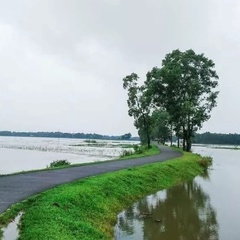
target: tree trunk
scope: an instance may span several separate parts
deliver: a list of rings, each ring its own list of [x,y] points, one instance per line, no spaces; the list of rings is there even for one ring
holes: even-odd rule
[[[192,143],[191,139],[191,135],[188,131],[186,142],[187,143],[186,147],[186,151],[190,152],[191,150]]]
[[[172,138],[173,133],[171,132],[173,132],[172,129],[172,123],[171,125],[171,129],[170,142],[171,142],[170,146],[172,147],[173,143]]]
[[[150,149],[151,143],[150,138],[148,133],[147,140],[147,148]]]
[[[147,139],[147,147],[149,150],[151,145],[149,144],[151,143],[149,129],[148,124],[146,120],[144,115],[143,114],[143,119],[144,127]]]
[[[186,149],[186,141],[184,136],[183,138],[183,151],[187,150]]]
[[[187,147],[186,145],[186,151],[189,152],[191,151],[191,143],[192,145],[191,141],[192,133],[190,126],[190,114],[188,114],[187,123],[186,138]]]
[[[191,140],[188,139],[187,142],[186,151],[189,152],[191,151],[191,147],[192,143],[191,145]]]
[[[180,143],[179,134],[177,137],[177,147],[179,148],[180,147]]]
[[[183,129],[183,151],[186,151],[186,131],[184,126]]]

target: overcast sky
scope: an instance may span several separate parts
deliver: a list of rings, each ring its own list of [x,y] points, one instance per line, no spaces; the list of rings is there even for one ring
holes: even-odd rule
[[[240,1],[234,0],[94,0],[0,0],[0,130],[29,131],[42,131],[93,132],[105,134],[122,134],[129,131],[136,136],[136,131],[133,125],[133,120],[127,115],[127,94],[122,88],[122,78],[132,72],[138,73],[144,79],[146,72],[155,66],[159,66],[166,53],[178,48],[183,51],[192,48],[197,53],[204,53],[216,63],[216,69],[219,76],[219,90],[218,107],[213,110],[212,117],[203,127],[201,131],[222,132],[240,132],[239,120],[240,116],[239,104],[240,96]]]

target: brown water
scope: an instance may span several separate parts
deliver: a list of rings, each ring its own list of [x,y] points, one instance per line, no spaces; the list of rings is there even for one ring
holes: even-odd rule
[[[208,175],[196,177],[194,180],[187,182],[166,190],[161,191],[146,197],[135,203],[130,207],[122,212],[118,215],[118,222],[115,228],[115,239],[118,240],[197,240],[214,240],[218,239],[225,240],[240,240],[240,176],[239,172],[240,168],[240,151],[234,150],[226,150],[195,147],[195,152],[199,152],[203,155],[211,155],[214,159],[213,169],[209,171]]]

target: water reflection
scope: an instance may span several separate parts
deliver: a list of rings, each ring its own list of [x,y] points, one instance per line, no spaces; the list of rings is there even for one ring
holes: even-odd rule
[[[118,240],[138,239],[153,240],[159,239],[164,240],[196,240],[194,239],[203,240],[215,240],[219,239],[216,212],[211,205],[209,195],[205,193],[199,184],[194,180],[192,180],[167,190],[162,191],[143,199],[136,203],[131,207],[119,214],[119,220],[117,225],[115,228],[115,238]],[[208,179],[208,174],[203,177]]]

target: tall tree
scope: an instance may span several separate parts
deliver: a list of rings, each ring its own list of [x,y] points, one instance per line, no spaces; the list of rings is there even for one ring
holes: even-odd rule
[[[151,128],[151,120],[150,115],[151,109],[148,97],[145,93],[145,89],[146,90],[144,86],[140,86],[138,85],[138,81],[139,77],[136,73],[132,73],[131,75],[126,76],[123,80],[123,88],[127,90],[128,92],[128,99],[127,101],[129,109],[128,112],[129,116],[134,117],[134,124],[139,131],[139,136],[140,134],[141,141],[147,144],[148,148],[150,148]]]
[[[218,86],[217,78],[218,80],[218,75],[214,69],[215,65],[213,61],[205,57],[204,54],[196,54],[193,50],[189,50],[182,52],[179,50],[175,50],[165,56],[161,68],[154,67],[147,75],[147,79],[146,83],[156,105],[166,110],[169,114],[174,127],[178,132],[182,132],[183,140],[183,146],[184,150],[191,151],[192,139],[196,130],[202,127],[203,122],[209,119],[211,110],[216,106],[216,100],[219,92],[214,89]]]

